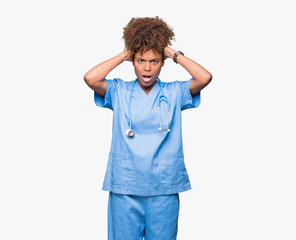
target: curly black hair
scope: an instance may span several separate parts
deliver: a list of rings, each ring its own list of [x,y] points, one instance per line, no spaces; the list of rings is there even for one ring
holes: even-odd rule
[[[145,17],[143,18],[132,18],[129,22],[124,28],[123,34],[123,38],[125,43],[125,49],[131,51],[134,60],[135,53],[139,52],[142,54],[147,51],[152,50],[162,54],[164,61],[164,55],[163,51],[166,46],[172,45],[171,41],[174,40],[174,36],[173,29],[167,25],[167,23],[157,16],[154,18]]]

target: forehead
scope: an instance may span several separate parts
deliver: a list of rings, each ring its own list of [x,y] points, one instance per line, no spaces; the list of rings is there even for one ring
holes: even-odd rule
[[[149,59],[161,58],[161,54],[157,52],[152,50],[148,50],[148,51],[142,53],[144,54],[142,54],[139,52],[136,53],[135,56],[136,57],[138,58]]]

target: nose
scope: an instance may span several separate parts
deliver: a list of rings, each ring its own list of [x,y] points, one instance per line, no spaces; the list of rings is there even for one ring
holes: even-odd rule
[[[151,69],[150,63],[151,62],[147,61],[144,67],[145,72],[146,71],[150,71]]]

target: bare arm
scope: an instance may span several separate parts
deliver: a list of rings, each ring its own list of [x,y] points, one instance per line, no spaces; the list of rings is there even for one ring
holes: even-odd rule
[[[130,55],[128,51],[123,51],[122,53],[97,65],[86,73],[84,76],[84,80],[89,87],[95,91],[95,92],[104,97],[107,89],[107,84],[105,80],[105,78],[108,74],[110,72],[116,67],[124,61],[126,60],[130,60]]]
[[[190,84],[190,91],[192,96],[196,94],[209,84],[212,79],[212,76],[210,72],[209,72],[199,64],[196,62],[187,57],[180,54],[177,58],[177,62],[187,70],[191,75],[193,79]],[[165,56],[170,58],[173,59],[174,55],[177,51],[167,46],[164,50]]]

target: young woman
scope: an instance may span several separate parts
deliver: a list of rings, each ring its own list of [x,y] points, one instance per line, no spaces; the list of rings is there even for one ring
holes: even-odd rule
[[[94,90],[94,99],[97,106],[113,109],[113,123],[112,140],[106,173],[102,190],[109,191],[108,214],[108,240],[116,240],[143,239],[144,235],[146,240],[172,240],[177,238],[179,207],[179,193],[192,189],[184,162],[181,123],[181,110],[198,107],[200,103],[200,91],[209,84],[212,78],[212,74],[196,62],[187,57],[181,52],[169,47],[174,36],[173,30],[159,17],[153,18],[132,18],[124,29],[125,51],[97,65],[84,75],[84,79],[88,86]],[[162,82],[159,78],[160,71],[168,57],[188,71],[191,76],[189,81],[182,81]],[[131,61],[134,67],[136,79],[132,81],[124,81],[119,78],[112,79],[105,79],[109,72],[124,61]]]

